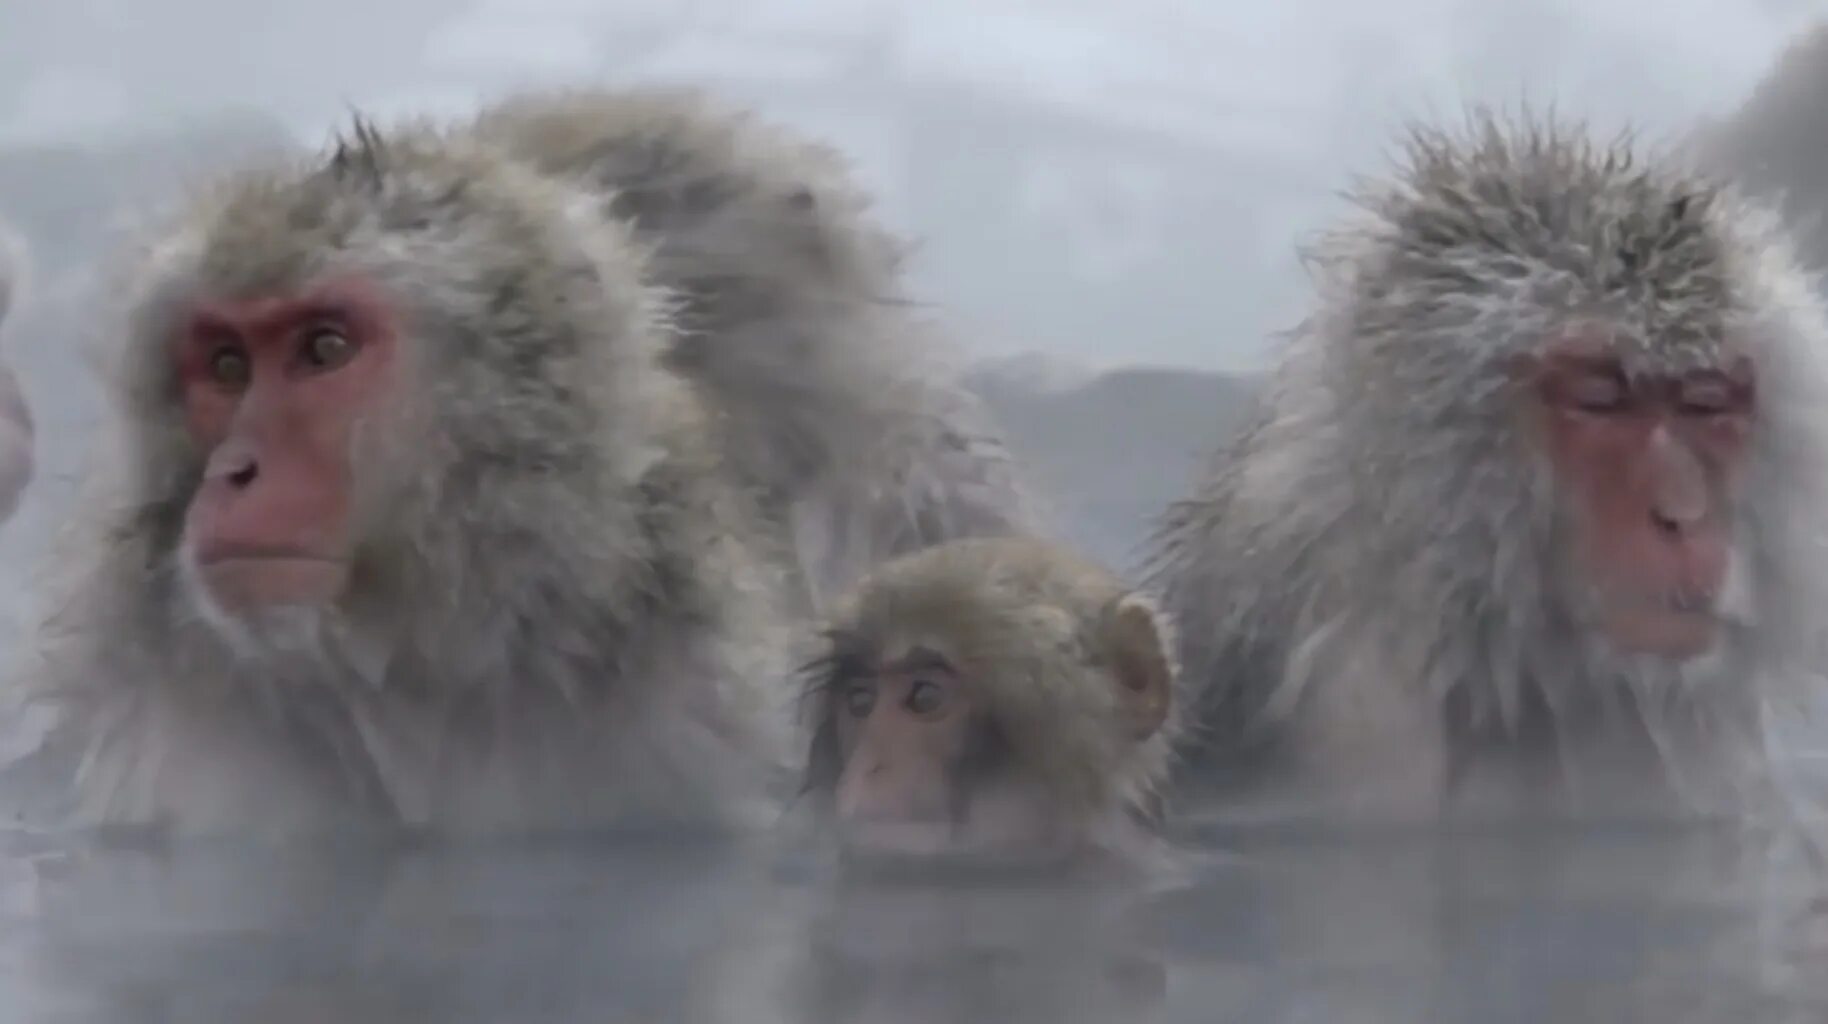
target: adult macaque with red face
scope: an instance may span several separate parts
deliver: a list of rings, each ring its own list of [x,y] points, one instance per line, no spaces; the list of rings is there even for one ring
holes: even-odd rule
[[[1170,743],[1173,670],[1168,623],[1147,600],[1098,567],[1052,545],[1021,539],[956,541],[890,562],[871,576],[835,612],[826,634],[828,646],[809,674],[814,723],[805,785],[833,816],[838,833],[851,850],[890,855],[1007,854],[1023,857],[1137,853],[1156,820],[1155,799]]]
[[[897,292],[898,259],[830,152],[692,94],[581,92],[513,97],[458,128],[357,126],[324,159],[239,170],[205,193],[149,252],[121,320],[121,466],[103,469],[59,565],[67,577],[24,680],[61,715],[36,764],[69,782],[76,822],[262,832],[374,823],[459,831],[591,828],[634,820],[726,825],[755,821],[788,794],[790,642],[817,596],[861,565],[951,534],[1003,530],[1022,517],[1000,444],[975,430],[973,408],[933,375]]]
[[[233,615],[271,608],[323,605],[338,600],[349,584],[351,552],[351,453],[356,447],[356,425],[387,409],[396,386],[389,378],[400,330],[384,300],[360,283],[322,284],[294,298],[197,304],[174,341],[174,354],[188,434],[210,453],[186,517],[183,551],[202,593]]]
[[[1622,652],[1681,661],[1704,656],[1719,644],[1722,621],[1717,612],[1735,547],[1735,500],[1756,412],[1756,381],[1747,358],[1725,359],[1719,367],[1691,368],[1629,365],[1604,325],[1576,325],[1544,347],[1541,357],[1519,359],[1519,376],[1533,391],[1524,399],[1536,422],[1531,444],[1539,446],[1566,495],[1571,572],[1586,577],[1592,603],[1590,626]]]
[[[1591,143],[1577,125],[1509,121],[1479,112],[1463,135],[1415,128],[1400,172],[1359,195],[1359,215],[1317,248],[1318,308],[1291,338],[1248,430],[1218,454],[1200,491],[1168,514],[1154,554],[1155,577],[1181,629],[1195,772],[1345,813],[1424,815],[1510,810],[1741,814],[1770,793],[1760,703],[1798,696],[1818,675],[1828,533],[1828,333],[1821,308],[1776,222],[1717,185],[1643,153]]]

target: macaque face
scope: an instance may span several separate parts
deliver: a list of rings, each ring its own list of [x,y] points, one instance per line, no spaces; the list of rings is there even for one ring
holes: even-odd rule
[[[1622,651],[1684,660],[1704,655],[1716,645],[1719,628],[1718,603],[1731,566],[1734,547],[1733,496],[1754,421],[1755,383],[1748,363],[1672,376],[1627,376],[1610,348],[1577,338],[1552,347],[1534,366],[1534,397],[1541,413],[1542,437],[1574,528],[1573,568],[1593,596],[1598,628]]]
[[[185,519],[184,553],[211,599],[233,614],[284,606],[321,606],[338,598],[350,574],[351,445],[354,425],[381,403],[397,334],[387,307],[362,282],[342,280],[294,294],[231,302],[202,302],[193,306],[175,341],[174,354],[188,434],[208,461]]]
[[[864,670],[843,674],[834,682],[829,705],[841,763],[833,796],[841,832],[855,846],[897,853],[934,853],[1014,839],[1032,799],[1006,772],[1005,752],[969,677],[937,651],[917,646]]]
[[[966,752],[977,717],[967,687],[947,659],[933,651],[917,647],[905,655],[840,679],[832,696],[832,714],[843,765],[835,793],[836,812],[845,823],[898,822],[946,823],[952,815],[952,774]]]

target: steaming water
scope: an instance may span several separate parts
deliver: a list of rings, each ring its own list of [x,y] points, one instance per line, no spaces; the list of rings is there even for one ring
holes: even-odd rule
[[[849,881],[816,862],[753,849],[652,839],[381,852],[352,846],[271,851],[63,846],[18,834],[7,839],[0,881],[0,1020],[28,1022],[648,1022],[1263,1022],[1828,1021],[1828,953],[1801,874],[1768,853],[1706,832],[1635,828],[1441,835],[1346,833],[1287,826],[1199,830],[1187,845],[1211,852],[1179,887],[1155,891],[1017,875]]]

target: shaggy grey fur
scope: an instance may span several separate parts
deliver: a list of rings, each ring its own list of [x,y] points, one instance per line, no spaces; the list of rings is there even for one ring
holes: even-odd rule
[[[669,364],[703,387],[720,414],[725,449],[737,467],[792,524],[799,557],[823,604],[881,560],[954,537],[1017,534],[1032,529],[1037,515],[1006,449],[978,399],[961,385],[941,338],[902,292],[903,245],[876,225],[838,153],[736,109],[722,108],[695,91],[653,89],[616,93],[589,91],[520,97],[482,113],[475,131],[536,163],[541,169],[598,191],[610,216],[626,220],[652,251],[653,276],[674,295],[679,338],[669,351]]]
[[[1475,111],[1461,133],[1414,127],[1398,173],[1357,190],[1355,216],[1315,247],[1316,309],[1290,336],[1249,427],[1216,455],[1198,492],[1165,515],[1150,571],[1179,627],[1195,756],[1210,778],[1289,781],[1377,814],[1434,816],[1450,806],[1637,809],[1650,791],[1692,810],[1743,810],[1767,778],[1763,707],[1819,683],[1828,493],[1828,331],[1821,306],[1775,219],[1679,166],[1635,153],[1630,139],[1596,144],[1577,124]],[[1739,351],[1755,360],[1761,406],[1735,518],[1738,549],[1726,600],[1729,636],[1715,657],[1683,666],[1615,654],[1583,627],[1583,581],[1560,561],[1564,525],[1546,460],[1521,442],[1506,361],[1534,350],[1568,317],[1598,317],[1617,328],[1628,373],[1712,365]]]
[[[787,189],[797,157],[742,142],[739,117],[683,97],[577,95],[516,98],[460,128],[354,126],[327,157],[236,173],[202,195],[135,272],[121,329],[119,464],[102,467],[58,568],[64,594],[25,670],[27,692],[54,705],[61,721],[37,757],[74,777],[70,808],[77,823],[166,823],[184,830],[285,831],[369,820],[467,830],[573,827],[635,820],[748,821],[784,793],[791,636],[807,585],[789,551],[790,513],[868,523],[862,561],[944,534],[1005,524],[998,502],[1016,504],[994,440],[974,454],[919,452],[954,413],[950,391],[891,386],[924,360],[865,286],[891,286],[893,265],[837,266],[863,250],[828,251],[823,283],[797,292],[780,229],[874,239],[859,205],[788,204],[798,223],[774,217],[757,181]],[[193,583],[177,541],[204,458],[184,433],[166,346],[174,314],[190,296],[249,297],[346,270],[374,279],[404,310],[409,391],[400,407],[361,423],[351,457],[359,488],[357,585],[338,608],[237,622],[219,613]],[[836,170],[805,164],[812,195],[842,186]],[[875,479],[850,481],[876,444],[892,446]],[[640,208],[669,198],[680,222],[644,219]],[[637,206],[617,206],[625,181]],[[618,152],[658,162],[622,165]]]

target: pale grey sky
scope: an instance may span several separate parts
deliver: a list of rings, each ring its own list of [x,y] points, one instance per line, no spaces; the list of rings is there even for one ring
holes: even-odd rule
[[[1393,122],[1406,115],[1453,112],[1467,99],[1553,103],[1610,127],[1629,121],[1663,137],[1736,106],[1790,38],[1828,12],[1828,0],[1313,0],[1249,3],[1205,0],[532,0],[65,0],[0,8],[0,145],[42,145],[159,128],[231,107],[272,112],[311,142],[352,104],[383,114],[462,111],[505,87],[545,82],[699,80],[833,138],[851,153],[893,223],[924,241],[918,269],[922,294],[959,322],[974,349],[987,353],[1037,349],[1097,364],[1140,360],[1240,369],[1259,362],[1267,334],[1298,316],[1303,296],[1292,244],[1336,211],[1334,193],[1353,171],[1375,170]]]

